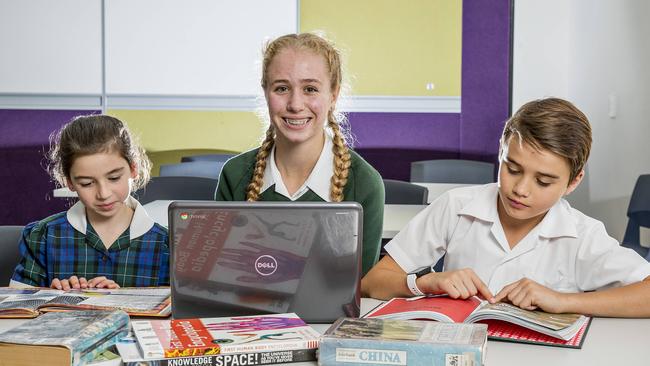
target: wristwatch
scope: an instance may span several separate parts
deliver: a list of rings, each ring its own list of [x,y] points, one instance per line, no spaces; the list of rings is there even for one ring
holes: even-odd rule
[[[416,282],[417,278],[421,277],[433,271],[433,265],[417,269],[407,274],[407,286],[414,296],[421,296],[425,294],[417,287]]]

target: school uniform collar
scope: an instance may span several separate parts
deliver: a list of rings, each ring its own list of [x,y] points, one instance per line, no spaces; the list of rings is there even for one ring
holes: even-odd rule
[[[459,215],[465,215],[474,217],[482,221],[494,223],[499,220],[498,216],[497,205],[498,189],[496,183],[490,183],[476,188],[478,191],[476,195],[468,202],[468,204],[459,211]]]
[[[275,192],[280,194],[292,200],[296,200],[310,189],[326,202],[331,202],[330,193],[330,180],[334,173],[334,169],[333,165],[334,155],[332,150],[333,146],[331,134],[326,132],[324,145],[318,160],[311,173],[305,182],[296,192],[293,196],[289,195],[288,191],[282,180],[281,175],[275,163],[275,147],[274,145],[268,157],[264,175],[264,180],[261,192],[263,192],[275,185]]]
[[[577,222],[570,205],[566,200],[562,198],[554,205],[553,205],[540,224],[539,236],[550,238],[569,237],[578,238]]]
[[[143,206],[133,197],[129,196],[127,199],[126,203],[130,208],[134,209],[134,214],[129,228],[130,240],[132,240],[141,236],[148,232],[154,225],[154,221],[149,216]],[[74,229],[85,235],[87,234],[87,218],[84,204],[80,200],[67,211],[66,216],[68,221]]]
[[[570,206],[566,200],[560,199],[557,203],[552,206],[542,221],[538,226],[538,235],[547,238],[570,237],[577,237],[577,225]],[[466,215],[471,216],[483,221],[493,223],[499,220],[497,208],[498,190],[497,183],[491,183],[478,188],[479,192],[464,208],[459,211],[459,215]]]

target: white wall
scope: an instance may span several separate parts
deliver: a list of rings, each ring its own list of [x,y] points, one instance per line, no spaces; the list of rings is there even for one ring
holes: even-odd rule
[[[626,212],[632,190],[638,175],[650,173],[650,73],[650,43],[647,38],[650,33],[650,25],[645,18],[650,14],[650,2],[638,0],[556,0],[541,2],[533,0],[515,0],[515,11],[513,89],[513,107],[515,111],[524,101],[550,95],[566,98],[575,103],[589,117],[593,130],[593,145],[588,167],[588,176],[579,191],[570,199],[577,208],[604,222],[611,235],[620,240],[623,236],[627,222]],[[609,118],[611,98],[616,99],[616,118]],[[648,242],[649,234],[645,232],[642,241]]]

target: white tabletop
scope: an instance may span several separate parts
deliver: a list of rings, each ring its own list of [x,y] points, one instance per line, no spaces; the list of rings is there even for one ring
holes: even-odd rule
[[[541,366],[614,365],[650,365],[650,319],[594,318],[588,332],[582,349],[573,349],[495,341],[488,341],[486,360],[486,366],[508,366],[512,365]],[[24,319],[0,319],[0,332],[14,327],[28,320]],[[381,302],[379,300],[364,298],[361,303],[361,314],[365,314]],[[322,333],[330,326],[326,324],[314,324],[313,328]],[[290,363],[295,366],[314,366],[317,362]]]
[[[385,205],[384,210],[384,217],[382,238],[389,239],[393,237],[418,213],[424,209],[427,205]],[[157,200],[144,205],[144,207],[151,218],[156,222],[166,227],[168,226],[168,207],[172,200]]]

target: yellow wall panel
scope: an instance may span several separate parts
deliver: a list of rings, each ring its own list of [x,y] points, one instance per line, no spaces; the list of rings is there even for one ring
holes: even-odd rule
[[[128,110],[109,110],[108,113],[126,122],[131,130],[139,139],[141,144],[154,164],[152,173],[157,176],[160,164],[179,163],[181,156],[221,152],[242,152],[258,146],[263,134],[263,127],[257,115],[253,112],[209,111]]]
[[[347,60],[347,74],[353,95],[434,96],[460,96],[461,72],[462,0],[410,0],[406,1],[386,0],[300,0],[300,32],[321,30],[342,49]],[[431,91],[426,88],[429,82],[435,86]]]

